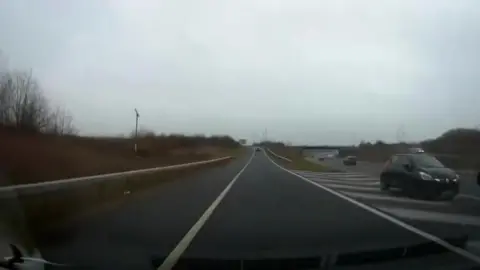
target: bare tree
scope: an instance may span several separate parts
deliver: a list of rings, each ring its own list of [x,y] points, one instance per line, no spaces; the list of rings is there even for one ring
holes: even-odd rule
[[[5,95],[10,101],[7,107],[7,115],[10,119],[9,122],[20,129],[32,131],[40,131],[48,125],[49,110],[47,101],[42,94],[37,82],[33,79],[31,73],[16,72],[9,74],[6,89],[9,93]]]
[[[10,119],[11,121],[11,114],[10,116],[11,111],[12,97],[12,82],[10,77],[8,73],[2,73],[0,76],[0,124],[5,124],[3,125],[11,124]]]
[[[16,72],[8,71],[0,73],[0,124],[15,127],[22,130],[37,132],[47,132],[61,135],[66,134],[72,134],[76,132],[73,123],[72,117],[63,109],[59,107],[52,111],[37,82],[33,77],[31,72]]]
[[[73,119],[69,113],[65,109],[60,107],[56,107],[56,109],[50,113],[47,126],[45,129],[45,132],[54,134],[63,135],[68,135],[75,134],[76,130],[73,125]]]

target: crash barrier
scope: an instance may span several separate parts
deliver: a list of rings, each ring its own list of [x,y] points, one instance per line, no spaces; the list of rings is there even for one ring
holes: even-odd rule
[[[118,178],[123,177],[145,174],[164,171],[172,171],[192,167],[200,165],[214,163],[232,158],[230,155],[225,157],[202,161],[188,163],[152,168],[135,170],[97,175],[73,178],[51,181],[38,183],[24,184],[0,187],[0,198],[7,193],[16,192],[23,194],[37,194],[50,191],[67,188],[73,188],[76,186],[90,184],[96,182],[118,179]]]
[[[271,149],[266,148],[268,152],[272,154],[272,155],[276,157],[284,160],[288,162],[292,162],[293,161],[285,157],[279,155],[270,150]]]
[[[234,157],[228,156],[215,159],[168,166],[83,177],[73,178],[46,182],[0,187],[0,204],[20,204],[22,208],[32,233],[38,237],[48,236],[48,232],[55,231],[56,226],[66,221],[76,217],[83,212],[97,209],[101,205],[106,203],[127,201],[136,192],[143,191],[147,192],[158,185],[166,181],[179,179],[193,171],[227,162]],[[15,213],[7,214],[1,218],[12,222],[11,226],[15,226]],[[49,241],[49,237],[44,241]]]

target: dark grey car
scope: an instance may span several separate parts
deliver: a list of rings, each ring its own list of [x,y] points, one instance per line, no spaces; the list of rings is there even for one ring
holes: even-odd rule
[[[343,160],[343,164],[348,166],[349,165],[356,165],[357,163],[357,158],[354,156],[348,156]]]
[[[428,199],[433,199],[441,197],[448,199],[452,199],[459,193],[459,176],[451,169],[446,167],[433,156],[423,153],[416,154],[401,154],[393,155],[387,162],[380,176],[381,190],[387,190],[391,187],[399,188],[403,191],[412,196]]]

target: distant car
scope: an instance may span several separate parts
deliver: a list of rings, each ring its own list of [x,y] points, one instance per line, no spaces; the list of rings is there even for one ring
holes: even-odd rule
[[[428,199],[436,199],[442,197],[448,199],[452,199],[459,193],[459,177],[454,170],[446,167],[433,156],[423,153],[417,153],[413,154],[397,154],[392,156],[385,165],[380,177],[381,190],[387,190],[392,187],[399,188],[408,195]]]
[[[409,153],[415,154],[416,153],[425,153],[425,151],[421,148],[409,148]]]
[[[357,160],[356,156],[348,156],[343,160],[343,164],[346,165],[355,165],[357,164]]]
[[[261,148],[260,147],[256,147],[255,150],[256,152],[260,152],[261,150]]]

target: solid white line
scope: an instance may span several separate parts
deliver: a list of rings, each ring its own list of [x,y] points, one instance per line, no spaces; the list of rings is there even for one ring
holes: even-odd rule
[[[450,203],[446,201],[433,201],[417,200],[408,198],[400,197],[396,197],[388,195],[382,195],[370,194],[355,192],[341,192],[345,195],[356,198],[370,200],[377,200],[386,201],[401,202],[412,203],[428,205],[449,205]]]
[[[409,219],[426,221],[441,222],[446,223],[467,225],[480,226],[480,217],[461,214],[453,214],[434,212],[418,210],[410,209],[397,208],[381,207],[377,207],[384,211],[400,217]]]
[[[279,165],[267,156],[271,162],[281,169],[291,174],[296,176],[305,181],[328,192],[341,198],[369,212],[387,220],[401,227],[414,233],[438,244],[449,250],[458,254],[479,264],[480,264],[480,257],[477,256],[461,248],[456,247],[445,241],[433,235],[423,231],[400,220],[394,217],[374,208],[367,205],[349,197],[341,193],[320,184],[310,180],[309,179],[288,170]]]
[[[239,171],[231,181],[214,201],[207,209],[198,220],[190,229],[177,245],[170,253],[163,262],[157,269],[160,270],[172,269],[186,249],[187,249],[193,239],[200,230],[211,215],[232,187],[235,182],[251,162],[255,155],[254,151],[252,155],[243,168]]]

